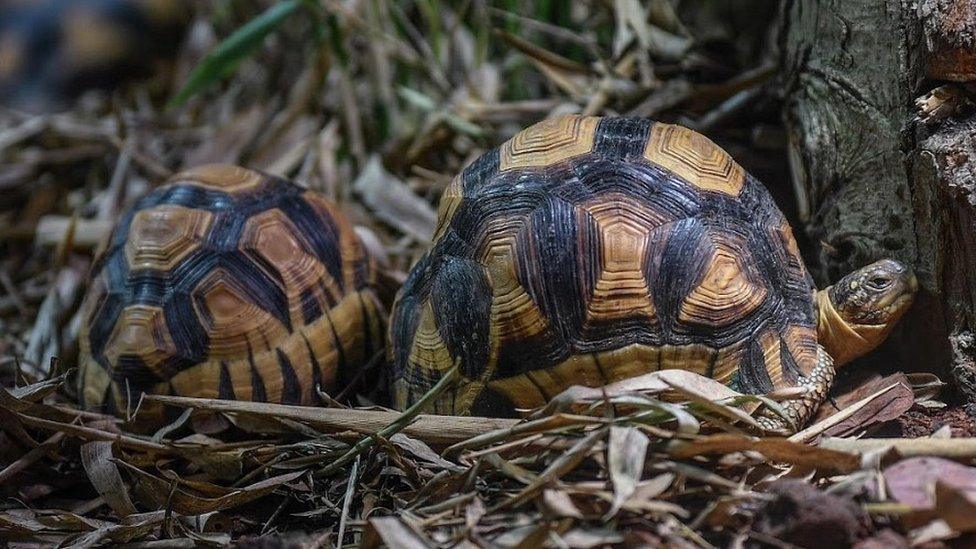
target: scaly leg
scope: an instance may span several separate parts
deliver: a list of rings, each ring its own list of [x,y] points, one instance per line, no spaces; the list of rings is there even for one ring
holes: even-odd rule
[[[832,359],[822,346],[818,346],[818,359],[817,364],[809,376],[799,378],[799,386],[808,390],[804,396],[784,402],[783,406],[796,429],[802,429],[810,419],[827,396],[836,373]],[[756,419],[767,430],[785,434],[795,431],[782,418],[769,412]]]

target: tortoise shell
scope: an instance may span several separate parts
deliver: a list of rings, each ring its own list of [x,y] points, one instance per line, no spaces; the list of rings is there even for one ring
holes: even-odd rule
[[[317,386],[332,392],[383,348],[383,329],[379,306],[372,289],[374,267],[348,220],[326,198],[279,178],[233,166],[211,165],[181,173],[141,200],[121,218],[93,269],[93,280],[83,308],[85,322],[81,333],[80,394],[86,406],[133,407],[142,392],[295,404],[318,403]]]
[[[758,394],[796,385],[818,365],[812,281],[799,254],[790,226],[766,189],[717,145],[691,129],[640,119],[567,116],[539,122],[475,161],[450,183],[441,199],[434,246],[413,268],[395,303],[390,334],[393,398],[400,408],[416,401],[457,362],[463,382],[434,404],[437,412],[511,415],[515,409],[537,407],[573,383],[596,386],[660,369],[683,368],[717,379],[744,393]]]

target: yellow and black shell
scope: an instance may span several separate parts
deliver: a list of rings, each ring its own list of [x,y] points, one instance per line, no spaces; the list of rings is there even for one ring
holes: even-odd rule
[[[140,201],[121,218],[93,269],[93,280],[84,304],[79,383],[83,404],[92,407],[104,405],[117,411],[133,409],[142,392],[294,404],[318,403],[317,387],[332,392],[383,349],[384,329],[379,305],[371,288],[375,268],[350,223],[325,197],[280,178],[233,166],[209,165],[179,174]]]
[[[723,382],[744,393],[759,394],[800,384],[818,365],[812,281],[799,254],[790,226],[766,189],[711,140],[684,127],[640,119],[564,116],[539,122],[478,159],[453,180],[442,197],[434,246],[413,268],[397,300],[391,320],[392,393],[397,406],[407,406],[422,396],[456,363],[463,381],[433,405],[438,413],[502,415],[541,405],[571,384],[599,385],[664,368],[689,369]]]

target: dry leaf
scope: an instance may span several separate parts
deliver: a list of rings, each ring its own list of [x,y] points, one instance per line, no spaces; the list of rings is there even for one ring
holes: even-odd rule
[[[361,549],[377,548],[385,545],[391,549],[425,549],[432,546],[405,525],[397,517],[385,517],[381,518],[374,518],[369,520],[360,546]]]
[[[417,196],[408,186],[384,169],[378,156],[373,155],[369,160],[357,179],[353,184],[353,189],[362,199],[363,203],[373,211],[379,219],[404,233],[422,241],[428,241],[433,234],[437,215],[430,203]]]
[[[123,518],[137,512],[129,496],[128,490],[116,465],[113,461],[112,443],[107,441],[95,441],[86,443],[81,446],[81,457],[84,468],[92,484],[106,503],[118,515]]]
[[[197,149],[186,152],[182,166],[186,169],[210,163],[228,163],[235,164],[239,162],[243,152],[259,134],[268,117],[265,105],[252,105],[250,109],[235,114],[232,120],[226,121],[216,128],[214,134],[205,139]]]
[[[921,509],[930,508],[935,505],[935,486],[937,482],[954,489],[976,494],[976,468],[963,465],[947,459],[932,457],[912,457],[885,468],[883,472],[888,492],[894,500]]]
[[[280,486],[304,475],[306,471],[301,471],[275,476],[242,488],[228,491],[225,495],[215,498],[201,497],[182,490],[176,483],[170,482],[145,472],[124,462],[116,461],[137,478],[138,483],[135,489],[142,498],[158,508],[170,508],[183,515],[196,515],[229,509],[265,496]]]
[[[952,529],[944,520],[935,520],[922,527],[912,530],[909,534],[913,547],[917,547],[924,546],[929,543],[948,540],[958,537],[960,533]]]
[[[606,397],[618,397],[633,393],[655,395],[664,394],[681,395],[678,389],[712,401],[717,401],[744,396],[716,380],[705,377],[690,371],[670,369],[657,371],[623,380],[598,388],[574,385],[569,387],[551,399],[544,412],[560,410],[583,410],[592,402],[602,400]]]
[[[445,470],[456,472],[464,471],[464,468],[450,462],[441,457],[435,452],[425,443],[417,439],[401,433],[397,433],[390,437],[390,441],[398,447],[407,451],[414,456]]]
[[[543,490],[542,502],[548,510],[557,516],[566,517],[583,518],[583,515],[573,502],[570,496],[563,490]]]
[[[636,428],[611,426],[610,430],[607,455],[609,473],[614,489],[614,495],[613,506],[608,515],[613,515],[625,501],[633,495],[642,474],[649,440],[647,436]]]
[[[966,533],[976,531],[976,491],[958,487],[938,479],[935,486],[935,511],[940,518],[956,531]]]
[[[821,405],[811,424],[815,424],[841,411],[862,399],[880,390],[893,384],[897,386],[881,395],[846,419],[824,431],[822,436],[843,436],[867,429],[897,418],[910,409],[914,403],[914,394],[904,373],[897,373],[886,377],[873,379]]]
[[[600,530],[574,529],[560,536],[563,542],[569,547],[579,549],[586,549],[620,543],[623,541],[623,537],[619,532],[607,529]]]

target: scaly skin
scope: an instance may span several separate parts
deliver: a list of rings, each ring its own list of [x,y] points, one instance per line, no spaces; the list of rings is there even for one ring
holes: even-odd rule
[[[808,390],[804,396],[783,402],[783,406],[792,423],[792,427],[782,418],[772,413],[761,416],[757,418],[758,423],[767,431],[782,434],[791,434],[806,424],[827,396],[836,374],[833,360],[821,345],[818,351],[818,363],[808,376],[800,378],[799,386]]]

